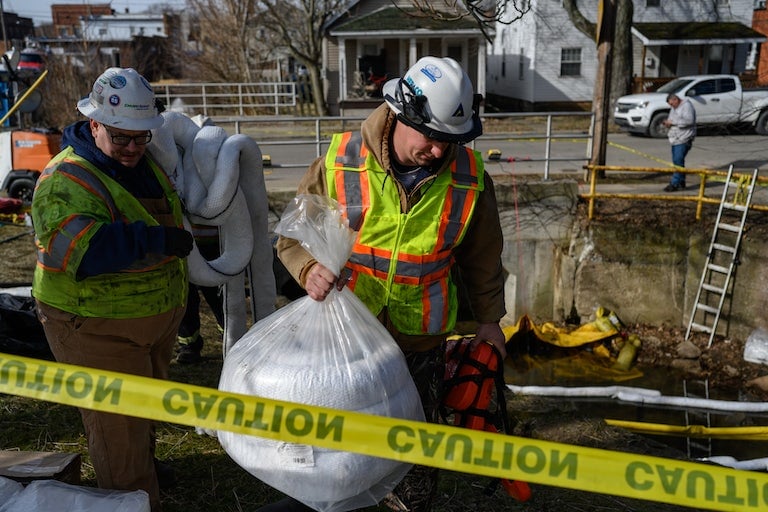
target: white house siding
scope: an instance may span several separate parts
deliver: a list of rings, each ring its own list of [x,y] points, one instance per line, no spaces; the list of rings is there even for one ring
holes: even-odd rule
[[[592,100],[597,60],[597,44],[574,27],[562,5],[562,0],[530,0],[531,9],[523,18],[509,25],[497,23],[495,41],[488,48],[487,92],[528,103],[588,102]],[[646,0],[634,0],[634,23],[665,22],[738,22],[751,27],[754,0],[730,0],[716,7],[716,0],[662,0],[659,7],[646,7]],[[581,48],[581,75],[560,77],[561,52],[563,48]],[[698,56],[688,61],[679,58],[677,74],[697,73],[699,46],[686,48],[685,52]],[[597,16],[597,0],[579,0],[578,5],[583,15],[594,23]],[[633,40],[634,71],[639,74],[642,58],[639,40]],[[645,55],[656,59],[654,69],[646,68],[645,77],[658,76],[658,55],[649,47]],[[736,62],[746,62],[747,45],[739,45],[735,52]],[[522,62],[523,66],[522,77],[517,66]]]
[[[532,96],[532,89],[535,82],[531,78],[532,70],[536,68],[535,59],[535,43],[537,27],[533,16],[525,16],[524,18],[510,25],[502,24],[497,24],[495,37],[493,43],[488,46],[487,69],[486,75],[487,83],[487,92],[511,98],[528,99]]]
[[[91,41],[129,41],[138,36],[147,37],[167,37],[163,15],[155,15],[115,14],[117,15],[97,16],[81,19],[81,28],[84,39]]]

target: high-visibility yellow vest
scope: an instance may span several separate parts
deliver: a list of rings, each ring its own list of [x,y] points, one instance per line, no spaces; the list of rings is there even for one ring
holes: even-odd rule
[[[451,277],[454,249],[461,243],[474,210],[479,193],[483,190],[484,167],[479,153],[463,147],[458,148],[457,157],[450,167],[450,171],[438,174],[423,196],[407,214],[401,211],[398,187],[364,145],[360,133],[334,134],[325,160],[328,194],[345,206],[345,213],[352,228],[359,232],[347,266],[351,272],[350,287],[376,316],[385,306],[395,327],[404,334],[438,334],[450,331],[455,325],[458,303],[456,287]]]
[[[188,286],[186,261],[175,257],[153,254],[120,272],[99,275],[77,280],[76,271],[96,232],[94,218],[109,222],[123,221],[127,223],[143,221],[149,226],[158,226],[158,222],[134,196],[88,161],[76,155],[71,147],[56,156],[38,181],[36,193],[40,202],[36,212],[43,226],[50,226],[55,220],[45,221],[46,217],[60,214],[44,205],[45,195],[54,187],[57,195],[66,195],[73,212],[88,212],[87,216],[73,215],[61,220],[55,231],[47,232],[42,227],[35,233],[38,259],[33,278],[33,295],[44,303],[80,316],[107,318],[138,318],[162,313],[185,304]],[[181,203],[166,175],[150,159],[150,165],[164,191],[176,227],[182,227],[183,217]]]

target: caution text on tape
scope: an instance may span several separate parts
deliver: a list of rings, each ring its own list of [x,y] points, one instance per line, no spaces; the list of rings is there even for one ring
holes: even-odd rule
[[[226,392],[211,388],[0,354],[0,392],[85,408],[216,430],[224,430],[289,442],[386,458],[462,472],[675,504],[711,510],[765,510],[768,505],[768,475],[703,464],[582,447],[447,426],[358,413]]]

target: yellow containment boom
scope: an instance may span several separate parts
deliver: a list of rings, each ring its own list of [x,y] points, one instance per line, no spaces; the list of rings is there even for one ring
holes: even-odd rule
[[[701,438],[705,437],[732,440],[744,440],[757,441],[768,440],[768,427],[707,427],[700,425],[681,426],[610,419],[605,419],[606,424],[623,428],[638,433],[674,436],[681,436]]]

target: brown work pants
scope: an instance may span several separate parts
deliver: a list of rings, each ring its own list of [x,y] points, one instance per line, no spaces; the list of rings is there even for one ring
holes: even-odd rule
[[[86,318],[62,311],[37,301],[38,314],[53,354],[59,362],[167,380],[179,325],[184,312],[183,307],[150,317],[127,319]],[[89,453],[100,488],[122,490],[145,490],[149,495],[152,512],[161,511],[159,489],[154,464],[154,428],[151,420],[79,408],[88,440]]]

